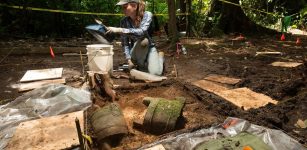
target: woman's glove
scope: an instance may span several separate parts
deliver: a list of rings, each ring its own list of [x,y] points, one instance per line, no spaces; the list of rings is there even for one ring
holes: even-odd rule
[[[123,28],[113,27],[107,27],[107,33],[106,31],[107,35],[109,33],[113,33],[122,34],[123,32]]]
[[[128,59],[128,69],[130,70],[134,68],[135,66],[131,60],[132,59]]]

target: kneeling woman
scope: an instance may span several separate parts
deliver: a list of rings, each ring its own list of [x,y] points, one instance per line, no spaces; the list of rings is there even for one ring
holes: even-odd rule
[[[150,25],[152,21],[152,16],[153,16],[151,12],[145,11],[145,3],[141,0],[121,0],[116,4],[122,6],[123,11],[126,16],[121,20],[120,24],[120,28],[112,27],[108,27],[108,32],[121,34],[122,45],[124,50],[125,56],[129,65],[129,68],[137,67],[137,69],[156,75],[161,75],[163,70],[163,53],[158,54],[158,53],[152,38],[149,33]]]

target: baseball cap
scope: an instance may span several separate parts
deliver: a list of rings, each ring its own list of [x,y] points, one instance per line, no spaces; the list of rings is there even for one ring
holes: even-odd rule
[[[139,0],[121,0],[115,5],[122,5],[132,2],[138,3],[141,1]]]

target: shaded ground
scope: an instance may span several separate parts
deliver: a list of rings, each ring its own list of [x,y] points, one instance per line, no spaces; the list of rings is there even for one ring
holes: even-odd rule
[[[222,122],[226,117],[231,116],[246,119],[255,124],[283,130],[286,133],[306,145],[307,141],[307,130],[299,128],[294,125],[298,119],[306,120],[307,112],[307,84],[306,80],[307,66],[307,37],[301,37],[302,45],[297,46],[295,43],[296,36],[287,37],[287,41],[282,42],[278,40],[279,36],[272,36],[254,37],[250,37],[245,41],[237,42],[231,42],[232,36],[220,38],[200,39],[182,39],[182,43],[187,47],[188,55],[177,55],[166,50],[165,40],[158,39],[158,49],[166,52],[166,75],[173,79],[175,76],[170,74],[174,69],[174,64],[178,72],[178,77],[161,84],[148,84],[139,88],[117,91],[120,97],[118,101],[123,109],[127,114],[126,119],[131,128],[131,120],[142,113],[146,108],[142,103],[142,97],[147,96],[173,98],[176,96],[183,96],[187,98],[187,103],[183,113],[186,121],[186,124],[183,130],[187,130],[203,126],[208,126]],[[14,99],[21,94],[9,86],[16,83],[28,69],[38,69],[58,67],[64,67],[64,75],[66,78],[67,84],[76,87],[80,87],[81,81],[82,67],[79,56],[63,56],[55,51],[56,55],[55,59],[51,58],[49,52],[50,41],[43,41],[37,45],[33,40],[25,40],[23,45],[19,41],[10,40],[10,44],[6,41],[1,42],[0,54],[0,81],[1,85],[0,90],[1,95],[0,98],[2,104]],[[206,92],[190,84],[190,82],[202,79],[209,74],[219,74],[243,79],[233,87],[247,87],[256,92],[262,93],[271,97],[279,101],[277,105],[270,104],[262,108],[245,111],[217,96],[211,93]],[[126,149],[133,149],[150,142],[161,137],[161,136],[148,135],[136,130],[130,129],[131,134],[123,139],[121,145],[127,145]],[[85,45],[93,42],[93,41],[77,40],[60,40],[57,42],[52,41],[53,47],[67,47],[68,42],[72,50],[81,49],[85,53]],[[10,47],[17,50],[25,45],[24,44],[33,44],[28,48],[35,47],[41,47],[36,54],[27,54],[17,55],[13,52],[6,57],[9,52]],[[296,68],[275,67],[268,65],[275,61],[283,61],[300,62],[304,64]],[[125,63],[124,57],[119,45],[115,45],[114,67],[121,63]],[[281,51],[283,55],[255,56],[258,51]],[[123,79],[114,79],[116,84],[128,85],[130,81]],[[124,149],[124,146],[118,146],[117,149]]]

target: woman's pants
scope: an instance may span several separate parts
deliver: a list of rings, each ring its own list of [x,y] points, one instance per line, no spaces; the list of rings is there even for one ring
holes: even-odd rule
[[[134,64],[137,65],[138,69],[142,71],[148,72],[151,74],[157,75],[161,75],[163,71],[164,56],[159,54],[155,46],[150,47],[148,43],[149,43],[147,38],[144,38],[146,39],[136,41],[131,51],[131,59]]]

